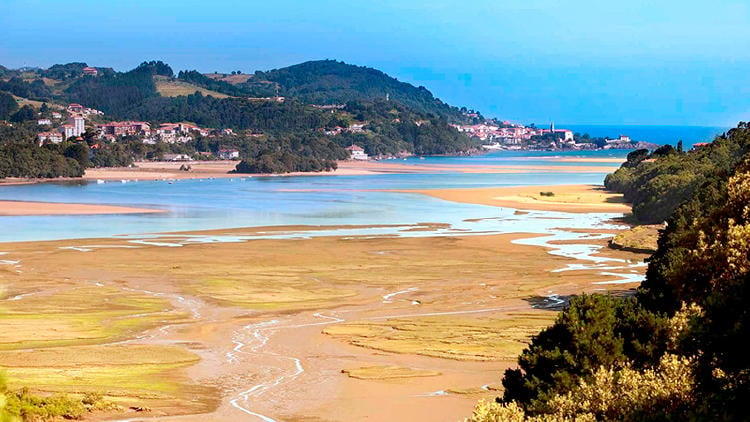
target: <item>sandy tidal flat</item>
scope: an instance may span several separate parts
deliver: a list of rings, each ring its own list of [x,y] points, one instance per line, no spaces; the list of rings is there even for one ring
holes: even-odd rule
[[[578,213],[600,212],[605,213],[628,213],[632,210],[620,194],[607,191],[602,186],[592,185],[555,185],[547,186],[497,187],[490,188],[458,189],[409,190],[400,192],[417,193],[451,201],[520,209],[525,210],[558,211]]]
[[[5,293],[0,301],[0,356],[14,389],[24,385],[41,392],[100,391],[123,406],[122,417],[181,415],[180,420],[237,420],[257,413],[273,420],[373,420],[456,421],[468,415],[478,398],[492,398],[499,393],[485,387],[499,384],[503,370],[511,365],[530,337],[553,321],[555,314],[551,307],[569,294],[606,288],[626,289],[629,285],[601,286],[591,280],[616,279],[593,269],[554,272],[577,261],[548,254],[545,249],[511,242],[538,235],[515,235],[409,238],[325,237],[298,240],[253,240],[236,243],[192,243],[174,247],[130,242],[127,238],[1,244],[0,286]],[[643,256],[603,249],[614,260],[639,260]],[[151,409],[144,413],[130,408]]]
[[[158,213],[165,212],[165,210],[104,205],[90,204],[59,203],[43,202],[21,201],[4,201],[0,200],[0,216],[23,216],[46,215],[84,215],[107,214],[129,214]]]

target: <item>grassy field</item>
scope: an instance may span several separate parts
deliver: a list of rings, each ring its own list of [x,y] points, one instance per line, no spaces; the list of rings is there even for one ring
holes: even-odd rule
[[[664,229],[664,225],[643,225],[636,226],[626,231],[617,234],[610,243],[610,246],[616,249],[621,249],[641,252],[646,253],[652,253],[656,251],[658,244],[659,230]]]
[[[389,352],[413,354],[459,360],[512,360],[526,347],[532,336],[551,324],[555,317],[555,313],[510,313],[501,318],[443,316],[407,319],[399,319],[371,322],[356,322],[327,327],[323,333],[343,339],[353,345]]]
[[[442,373],[435,371],[414,369],[396,366],[371,366],[367,367],[345,369],[341,371],[352,378],[367,380],[376,380],[400,378],[427,377],[434,376],[438,376]]]
[[[193,94],[197,91],[204,95],[210,95],[217,98],[226,98],[230,96],[218,92],[209,90],[186,82],[175,80],[169,80],[161,78],[157,78],[155,79],[157,91],[161,96],[169,97],[184,96]]]
[[[14,95],[13,97],[15,98],[19,107],[19,108],[28,105],[37,109],[38,109],[42,106],[43,102],[28,99],[20,97],[18,97]]]

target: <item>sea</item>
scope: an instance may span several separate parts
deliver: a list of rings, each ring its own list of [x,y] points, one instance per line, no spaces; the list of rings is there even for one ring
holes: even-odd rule
[[[568,129],[581,134],[582,135],[587,133],[592,137],[604,137],[615,138],[621,135],[627,135],[633,140],[638,141],[649,142],[657,144],[669,144],[675,146],[681,139],[686,150],[696,143],[709,142],[717,136],[726,132],[731,128],[727,127],[699,126],[657,126],[635,125],[574,125],[556,124],[556,127]]]

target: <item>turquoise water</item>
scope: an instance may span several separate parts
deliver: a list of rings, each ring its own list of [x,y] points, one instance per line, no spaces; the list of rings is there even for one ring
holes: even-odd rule
[[[411,157],[404,160],[385,160],[389,162],[402,162],[406,164],[439,165],[476,165],[499,166],[557,166],[562,170],[569,166],[602,166],[602,162],[582,162],[574,163],[557,161],[557,159],[585,158],[590,159],[603,159],[619,158],[624,160],[629,150],[594,150],[592,151],[568,151],[564,152],[556,151],[497,151],[478,156],[441,156]]]
[[[164,209],[168,213],[108,215],[0,217],[0,242],[100,237],[108,237],[116,235],[266,226],[307,225],[321,226],[360,225],[394,225],[389,228],[347,230],[335,234],[400,235],[420,235],[420,232],[409,232],[407,226],[422,223],[445,223],[450,225],[431,234],[507,232],[518,231],[537,232],[551,229],[558,222],[565,226],[585,227],[601,223],[606,218],[602,215],[588,219],[561,213],[555,217],[539,219],[542,212],[518,217],[512,209],[448,202],[421,195],[376,191],[399,189],[422,189],[561,184],[600,184],[605,174],[601,172],[567,173],[565,167],[587,165],[591,163],[556,163],[550,160],[555,156],[545,153],[500,152],[480,157],[439,157],[411,161],[415,165],[426,164],[503,165],[556,165],[559,170],[513,174],[473,174],[450,172],[431,174],[397,174],[357,176],[268,177],[205,180],[156,181],[21,185],[0,187],[0,199],[118,205]],[[581,156],[580,153],[557,154],[569,157]],[[624,156],[626,151],[601,156]]]

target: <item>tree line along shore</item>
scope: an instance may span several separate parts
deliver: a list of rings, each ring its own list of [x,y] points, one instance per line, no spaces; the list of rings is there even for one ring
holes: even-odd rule
[[[646,278],[633,296],[622,298],[594,294],[575,297],[551,326],[540,332],[518,358],[518,368],[506,370],[502,382],[505,392],[493,402],[482,401],[468,420],[474,422],[521,420],[742,420],[747,418],[747,401],[750,391],[750,359],[740,345],[750,332],[747,306],[750,276],[750,127],[746,122],[710,143],[688,153],[674,148],[632,152],[619,170],[608,176],[604,183],[608,188],[621,192],[633,203],[633,218],[647,224],[666,220],[666,227],[660,231],[656,252],[649,258]]]

